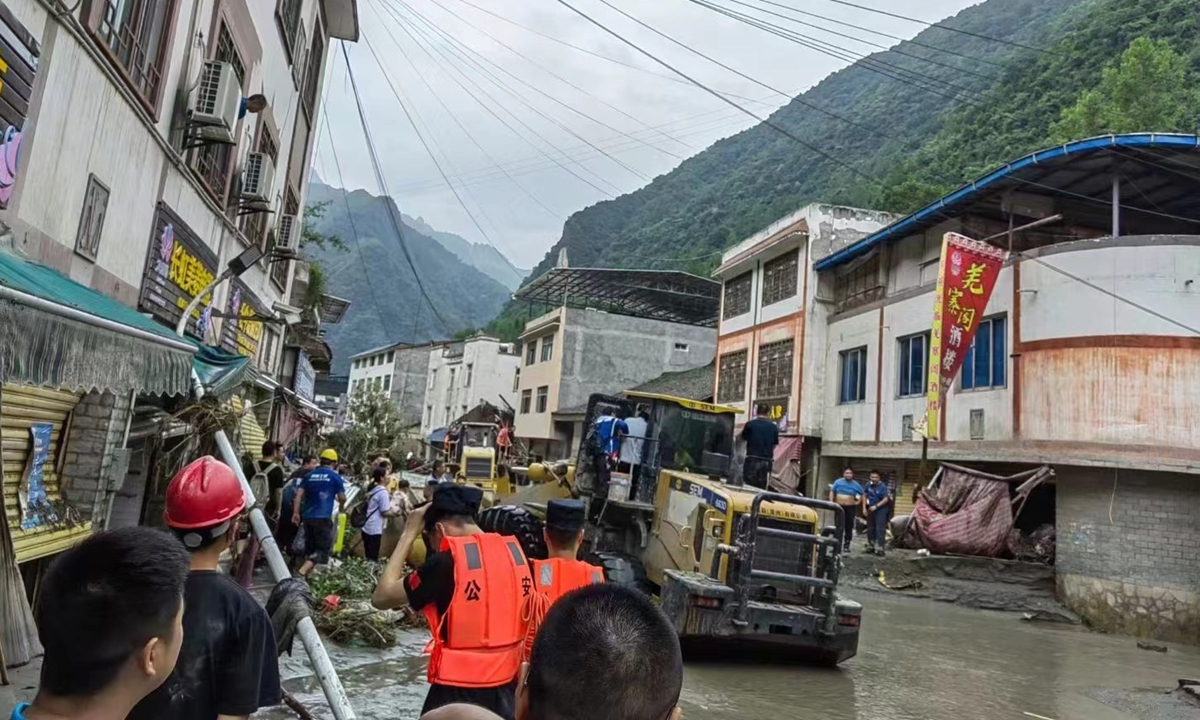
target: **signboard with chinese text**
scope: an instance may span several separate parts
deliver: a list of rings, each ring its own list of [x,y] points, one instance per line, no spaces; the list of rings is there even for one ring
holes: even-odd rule
[[[765,408],[765,414],[758,415],[777,424],[781,432],[786,432],[788,425],[788,420],[787,413],[790,399],[786,397],[763,399],[756,399],[751,407],[754,408]]]
[[[927,415],[924,427],[913,427],[931,440],[939,436],[945,392],[960,368],[982,320],[1001,268],[1007,257],[1007,252],[983,242],[977,241],[955,233],[946,233],[944,237],[937,283],[931,336],[927,398]]]
[[[300,397],[311,402],[314,398],[316,373],[306,352],[299,350],[297,357],[292,389]]]
[[[40,44],[20,22],[6,4],[0,0],[0,210],[7,207],[16,183],[19,157],[22,149],[22,137],[30,131],[25,125],[39,63]]]
[[[178,322],[184,309],[195,295],[205,288],[215,277],[218,260],[215,254],[164,203],[159,203],[138,307],[173,328]],[[193,312],[186,331],[195,337],[203,338],[211,325],[211,292]]]
[[[221,346],[229,352],[253,358],[257,357],[263,334],[263,323],[254,318],[268,316],[267,312],[260,308],[254,295],[249,288],[238,280],[234,280],[231,285],[227,310],[227,317],[222,321]]]

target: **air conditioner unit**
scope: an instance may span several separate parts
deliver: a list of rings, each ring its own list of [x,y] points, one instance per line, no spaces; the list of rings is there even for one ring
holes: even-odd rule
[[[243,172],[241,195],[242,199],[251,203],[269,204],[272,196],[274,175],[273,162],[269,156],[264,153],[249,153],[244,165]]]
[[[282,215],[280,220],[275,250],[284,253],[295,253],[298,249],[299,242],[301,235],[301,219],[295,215]]]
[[[233,131],[238,119],[242,94],[240,84],[232,65],[222,61],[206,61],[202,67],[198,84],[192,94],[189,115],[191,122],[200,126],[200,135],[206,139],[230,143],[234,141]]]

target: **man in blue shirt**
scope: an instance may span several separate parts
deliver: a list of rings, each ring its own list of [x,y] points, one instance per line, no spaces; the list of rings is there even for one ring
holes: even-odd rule
[[[855,522],[860,512],[865,511],[865,493],[863,487],[854,477],[854,472],[852,468],[846,467],[843,472],[843,476],[834,482],[829,488],[829,500],[841,506],[844,513],[844,524],[843,549],[846,554],[850,552],[855,526]]]
[[[888,485],[882,480],[881,473],[877,470],[871,470],[869,477],[869,481],[865,490],[865,498],[868,521],[868,551],[883,556],[885,552],[887,526],[890,514],[891,496]]]
[[[629,434],[629,428],[625,421],[614,416],[612,408],[604,408],[601,416],[596,422],[600,445],[603,453],[610,456],[619,451],[620,442],[623,437]]]
[[[345,494],[343,478],[333,469],[339,455],[332,449],[325,449],[320,456],[320,466],[309,472],[300,482],[293,503],[293,522],[304,532],[306,560],[299,570],[300,576],[306,578],[317,564],[327,563],[334,544],[334,526],[332,520],[335,498],[340,512],[344,512]]]

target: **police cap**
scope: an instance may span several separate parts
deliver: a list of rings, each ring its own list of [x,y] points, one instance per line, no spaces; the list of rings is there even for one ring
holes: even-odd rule
[[[584,527],[586,520],[586,507],[584,501],[578,500],[555,499],[547,502],[546,527],[567,532],[576,532]]]
[[[474,517],[478,512],[483,496],[483,490],[474,486],[449,483],[439,483],[434,488],[430,506],[425,516],[426,529],[430,529],[438,522],[444,518],[454,516],[465,516]]]

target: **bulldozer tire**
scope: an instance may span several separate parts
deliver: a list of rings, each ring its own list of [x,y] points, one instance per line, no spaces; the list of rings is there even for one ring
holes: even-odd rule
[[[516,538],[520,544],[528,560],[539,560],[548,558],[548,554],[543,533],[543,522],[524,507],[512,505],[502,505],[489,508],[481,512],[478,518],[480,528],[485,531]]]
[[[585,561],[591,565],[603,568],[606,583],[629,587],[639,590],[647,594],[653,594],[653,588],[647,576],[640,560],[635,557],[619,552],[594,552],[586,557]]]

